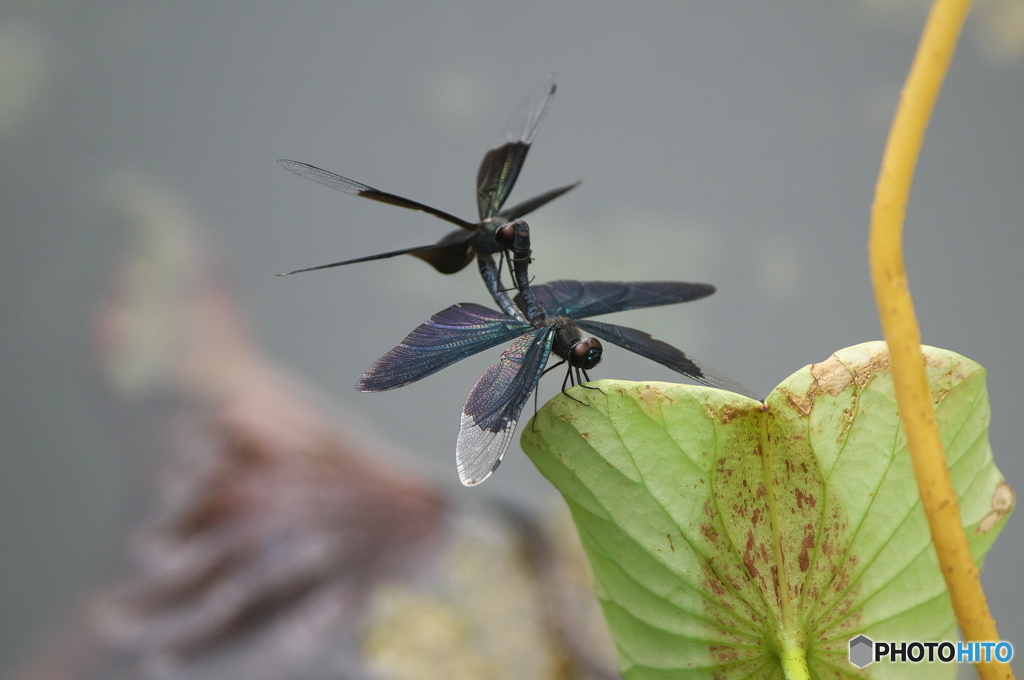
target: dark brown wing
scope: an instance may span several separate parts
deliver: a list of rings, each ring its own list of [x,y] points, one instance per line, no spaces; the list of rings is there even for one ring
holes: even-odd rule
[[[475,231],[478,227],[477,223],[472,223],[430,206],[394,194],[388,193],[311,165],[291,160],[282,159],[277,162],[293,173],[347,194],[364,197],[373,200],[409,209],[422,211],[459,226],[469,231]]]

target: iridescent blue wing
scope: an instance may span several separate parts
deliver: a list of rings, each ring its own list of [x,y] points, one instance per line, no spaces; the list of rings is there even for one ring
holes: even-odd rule
[[[456,451],[456,463],[461,482],[467,486],[477,485],[489,477],[500,462],[511,441],[522,409],[536,387],[550,354],[554,330],[550,327],[542,327],[516,341],[503,353],[499,362],[485,371],[471,390],[463,410]]]
[[[748,389],[730,378],[708,367],[674,347],[653,337],[645,332],[630,328],[601,322],[580,320],[575,322],[580,328],[600,338],[659,363],[700,383],[709,386],[733,392],[756,399],[760,399]]]
[[[476,304],[462,303],[445,309],[418,327],[397,346],[375,362],[356,384],[356,389],[365,392],[375,392],[397,388],[421,379],[465,358],[533,330],[533,326],[520,322],[501,313]]]
[[[475,231],[479,225],[467,221],[435,208],[403,197],[385,192],[325,170],[303,163],[290,160],[282,159],[277,162],[293,173],[347,194],[359,196],[409,209],[422,211],[459,226],[469,231]]]
[[[715,292],[715,288],[712,284],[698,283],[655,281],[651,282],[618,282],[560,280],[530,287],[549,316],[566,316],[576,319],[635,309],[687,302],[705,297]]]
[[[503,144],[487,152],[480,165],[477,180],[477,199],[480,219],[485,220],[498,214],[514,185],[531,144],[536,134],[550,99],[556,89],[553,74],[548,74],[528,99],[523,102],[513,115],[505,129]]]

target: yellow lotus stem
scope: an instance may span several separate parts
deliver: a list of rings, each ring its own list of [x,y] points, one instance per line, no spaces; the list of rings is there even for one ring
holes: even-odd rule
[[[871,273],[884,336],[888,344],[897,400],[922,501],[941,568],[963,637],[968,641],[1000,641],[980,582],[979,571],[971,554],[937,426],[920,346],[920,333],[909,290],[902,252],[902,228],[911,184],[923,137],[970,5],[970,0],[935,0],[902,93],[884,153],[872,213],[869,248]],[[1009,664],[981,663],[975,665],[982,680],[1014,677]]]

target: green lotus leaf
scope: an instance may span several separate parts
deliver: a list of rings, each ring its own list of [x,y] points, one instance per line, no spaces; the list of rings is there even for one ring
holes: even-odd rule
[[[955,664],[874,663],[862,671],[848,661],[848,640],[860,634],[882,641],[956,640],[956,623],[928,531],[897,410],[886,344],[873,341],[843,350],[788,377],[763,403],[716,389],[677,384],[604,380],[592,384],[602,391],[577,388],[548,402],[524,430],[522,447],[568,502],[587,554],[597,594],[618,648],[621,667],[626,678],[851,678],[956,677]],[[973,554],[979,565],[1013,508],[1013,494],[993,462],[986,432],[990,418],[983,367],[961,356],[941,349],[923,348],[936,414]]]

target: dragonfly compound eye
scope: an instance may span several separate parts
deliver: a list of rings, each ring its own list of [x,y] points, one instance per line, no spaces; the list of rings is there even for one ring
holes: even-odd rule
[[[603,349],[600,341],[595,338],[589,338],[579,342],[571,348],[569,362],[572,367],[587,370],[594,367],[600,362]]]
[[[497,230],[495,234],[495,241],[500,245],[507,248],[512,246],[514,242],[517,228],[515,223],[510,223],[504,225]]]

